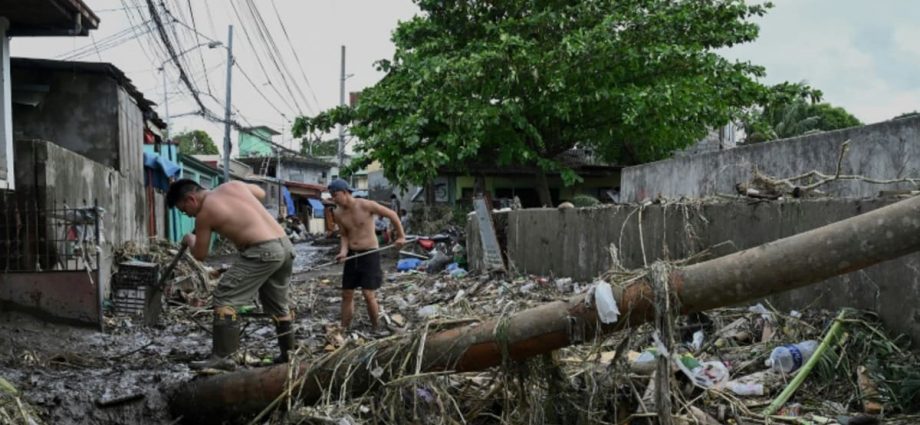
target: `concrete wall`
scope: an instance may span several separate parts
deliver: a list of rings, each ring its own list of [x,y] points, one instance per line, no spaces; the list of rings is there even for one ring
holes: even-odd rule
[[[894,179],[906,177],[920,177],[920,117],[912,117],[865,126],[764,143],[743,146],[727,150],[677,158],[622,169],[621,195],[624,202],[636,202],[661,195],[668,199],[699,198],[720,193],[735,193],[735,183],[750,181],[755,168],[770,176],[787,178],[815,170],[830,174],[835,172],[841,144],[847,140],[851,140],[849,150],[843,161],[842,174],[855,174],[878,179]],[[902,184],[881,186],[857,181],[840,181],[829,184],[821,189],[836,196],[849,197],[874,197],[882,190],[916,188],[916,185]]]
[[[322,167],[315,167],[304,164],[288,163],[282,162],[281,177],[279,177],[283,180],[304,183],[316,184],[322,181],[328,181],[328,168]],[[326,173],[326,177],[322,177],[324,172]]]
[[[70,208],[80,206],[84,200],[91,205],[95,199],[105,211],[103,233],[108,246],[117,246],[128,241],[144,242],[147,237],[147,221],[146,195],[143,181],[128,177],[108,167],[52,143],[44,141],[16,141],[16,162],[17,196],[37,200],[41,207],[49,208],[54,201],[59,205],[65,201]]]
[[[659,259],[681,259],[714,245],[726,242],[716,253],[723,255],[795,234],[881,207],[895,201],[891,199],[827,199],[750,204],[745,202],[699,203],[653,205],[643,208],[624,206],[586,209],[526,209],[495,215],[500,239],[506,238],[506,252],[512,267],[519,272],[543,275],[568,276],[582,280],[590,280],[610,267],[609,245],[619,246],[621,259],[626,268],[636,268]],[[907,334],[915,341],[920,341],[920,302],[920,254],[916,253],[814,285],[776,296],[771,299],[781,308],[790,309],[811,306],[830,308],[849,306],[876,311],[891,330]],[[477,264],[481,257],[474,221],[468,232],[468,248],[471,264]]]
[[[12,78],[17,84],[48,85],[48,92],[37,107],[15,104],[13,110],[14,139],[19,140],[33,139],[50,141],[102,164],[116,169],[120,167],[117,145],[119,134],[119,106],[118,85],[111,77],[101,74],[80,74],[48,70],[18,68],[13,70]]]
[[[0,311],[22,311],[46,318],[84,325],[101,326],[100,302],[97,283],[100,273],[96,272],[89,274],[85,271],[54,271],[50,272],[13,272],[0,274]]]

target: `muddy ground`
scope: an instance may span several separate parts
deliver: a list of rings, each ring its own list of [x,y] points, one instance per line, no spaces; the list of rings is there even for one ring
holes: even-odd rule
[[[208,308],[170,304],[156,328],[140,326],[137,318],[107,315],[105,332],[46,323],[22,314],[5,312],[0,318],[0,376],[9,381],[48,424],[166,424],[174,422],[168,411],[162,390],[196,376],[187,366],[187,362],[205,358],[211,350],[210,315]],[[330,261],[337,246],[319,246],[304,243],[295,245],[298,254],[292,284],[296,312],[297,338],[304,346],[303,351],[321,353],[324,349],[328,325],[338,320],[340,310],[338,284],[341,273],[340,264],[313,271],[310,266]],[[277,355],[274,327],[270,319],[257,315],[247,318],[241,343],[251,364]],[[356,335],[363,335],[368,328],[362,300],[357,300]],[[232,255],[209,259],[210,264],[232,261]],[[385,260],[385,268],[392,271],[395,258]],[[385,286],[380,292],[381,301],[386,302]]]

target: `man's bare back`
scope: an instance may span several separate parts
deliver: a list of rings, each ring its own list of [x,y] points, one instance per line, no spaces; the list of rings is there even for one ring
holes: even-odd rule
[[[192,255],[202,261],[208,254],[209,243],[197,244],[196,241],[210,241],[212,232],[217,232],[234,243],[240,249],[261,242],[286,237],[284,230],[267,211],[259,200],[265,198],[265,192],[257,186],[234,181],[226,183],[213,190],[201,190],[188,194],[176,202],[175,206],[188,215],[196,219],[195,231],[193,235],[187,235],[182,241],[191,248]]]
[[[232,241],[239,248],[261,242],[286,236],[283,229],[265,208],[255,194],[264,192],[256,186],[238,182],[229,182],[210,191],[196,220],[198,226],[205,225]]]

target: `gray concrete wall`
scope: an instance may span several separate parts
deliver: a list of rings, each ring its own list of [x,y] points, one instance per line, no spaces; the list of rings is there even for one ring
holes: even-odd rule
[[[698,203],[653,205],[643,208],[624,206],[586,209],[526,209],[495,215],[500,239],[506,238],[506,252],[512,268],[519,272],[543,275],[568,276],[581,280],[591,279],[611,267],[610,244],[619,247],[621,262],[628,268],[636,268],[659,259],[681,259],[714,245],[725,243],[715,254],[723,255],[789,236],[884,206],[896,200],[890,199],[826,199],[752,204],[745,202]],[[807,307],[832,308],[847,306],[876,311],[892,331],[908,334],[915,342],[920,340],[920,294],[920,253],[907,256],[770,298],[779,308],[794,309]],[[474,220],[468,231],[468,247],[471,265],[480,262],[479,240]]]
[[[41,208],[50,208],[52,204],[66,202],[69,207],[78,207],[84,200],[91,205],[95,199],[106,212],[104,218],[104,235],[109,249],[128,241],[145,242],[147,235],[147,206],[145,189],[142,181],[128,177],[112,169],[47,141],[16,141],[16,160],[17,196],[37,200]]]
[[[621,194],[623,202],[638,202],[646,198],[653,199],[660,195],[668,199],[699,198],[720,193],[735,194],[735,183],[750,181],[755,169],[774,177],[787,178],[815,170],[830,174],[835,172],[841,144],[847,140],[851,140],[849,151],[843,160],[842,174],[855,174],[878,179],[894,179],[908,177],[920,177],[920,117],[912,117],[865,126],[739,147],[732,149],[670,159],[622,169]],[[909,183],[883,186],[855,181],[838,181],[827,185],[822,189],[835,196],[848,197],[875,197],[881,190],[917,188]]]
[[[115,80],[104,74],[85,74],[48,70],[19,68],[14,70],[11,78],[18,85],[48,85],[48,91],[40,104],[33,106],[15,104],[13,108],[13,128],[15,140],[48,140],[106,166],[121,170],[119,155],[119,88]],[[142,144],[144,139],[138,138],[136,143]],[[144,126],[140,123],[141,132]]]

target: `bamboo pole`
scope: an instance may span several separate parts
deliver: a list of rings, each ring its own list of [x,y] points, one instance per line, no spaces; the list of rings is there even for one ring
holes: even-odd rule
[[[914,197],[846,220],[709,261],[671,270],[668,291],[675,296],[682,314],[748,301],[822,281],[828,278],[864,268],[920,249],[920,197]],[[586,304],[584,295],[535,307],[507,317],[490,319],[427,336],[419,356],[410,360],[421,372],[440,371],[466,372],[480,370],[500,364],[505,352],[511,360],[521,360],[579,343],[647,322],[654,317],[654,289],[650,281],[641,279],[613,292],[622,315],[616,323],[601,324],[593,305]],[[249,370],[190,382],[180,386],[169,399],[173,413],[195,423],[219,423],[225,420],[254,415],[283,393],[286,383],[303,382],[293,393],[299,394],[305,403],[317,402],[327,388],[337,388],[347,372],[351,374],[348,389],[350,395],[359,395],[395,376],[371,377],[372,364],[351,364],[348,370],[329,368],[335,361],[328,361],[320,366],[304,362],[294,364],[295,370],[288,373],[288,365]],[[372,361],[386,363],[386,355],[378,353]],[[345,350],[338,355],[353,356],[352,352]],[[390,351],[391,356],[405,352]]]

